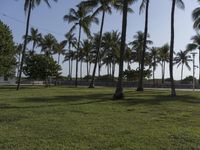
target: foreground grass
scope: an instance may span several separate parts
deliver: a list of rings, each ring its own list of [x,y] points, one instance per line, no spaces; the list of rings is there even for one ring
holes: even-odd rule
[[[25,88],[18,92],[11,88],[0,88],[0,149],[5,150],[29,150],[33,149],[42,150],[50,149],[55,150],[60,150],[64,149],[69,150],[132,150],[132,149],[139,150],[175,149],[180,150],[200,149],[200,94],[189,92],[178,92],[179,97],[175,98],[169,97],[169,91],[153,91],[149,90],[142,93],[135,92],[132,88],[125,90],[126,100],[116,101],[111,100],[114,89],[108,88],[86,89],[88,88],[68,88],[60,87],[44,88]]]

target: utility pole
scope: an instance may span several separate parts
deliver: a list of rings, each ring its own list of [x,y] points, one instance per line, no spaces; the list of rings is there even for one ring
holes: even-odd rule
[[[195,68],[197,68],[199,67],[195,65],[195,55],[198,53],[194,52],[192,53],[191,54],[193,58],[193,91],[195,91]]]

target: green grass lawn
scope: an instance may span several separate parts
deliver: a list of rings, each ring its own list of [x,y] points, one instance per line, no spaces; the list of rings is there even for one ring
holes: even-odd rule
[[[135,89],[125,89],[126,100],[113,101],[112,96],[115,89],[109,88],[98,88],[94,89],[82,88],[76,88],[54,87],[49,88],[37,87],[30,87],[22,89],[18,92],[13,88],[0,88],[0,150],[45,150],[49,149],[56,150],[121,150],[157,150],[161,149],[182,150],[195,150],[200,149],[200,94],[189,92],[178,92],[179,97],[175,98],[168,97],[170,91],[148,90],[143,93],[135,92]]]

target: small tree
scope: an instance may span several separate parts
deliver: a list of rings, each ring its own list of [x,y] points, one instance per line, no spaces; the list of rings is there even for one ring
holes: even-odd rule
[[[57,64],[57,63],[52,57],[43,55],[41,54],[37,54],[33,55],[28,55],[25,60],[25,64],[23,68],[23,73],[28,77],[31,79],[36,80],[46,80],[48,76],[52,76],[59,77],[61,73],[60,74],[61,68],[61,66]]]
[[[1,20],[0,22],[0,76],[5,76],[7,77],[14,74],[14,70],[13,66],[16,65],[16,59],[15,57],[16,53],[16,49],[14,45],[13,38],[11,31],[7,25],[5,25]]]

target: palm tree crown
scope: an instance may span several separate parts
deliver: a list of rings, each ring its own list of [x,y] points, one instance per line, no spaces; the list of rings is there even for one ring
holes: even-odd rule
[[[42,37],[41,33],[39,33],[38,29],[31,28],[31,34],[27,36],[27,41],[28,43],[33,42],[32,53],[34,53],[35,49],[35,48],[39,43]]]
[[[178,68],[181,64],[182,65],[181,70],[181,82],[183,78],[183,67],[184,65],[189,69],[187,70],[191,70],[191,68],[188,63],[189,63],[190,60],[191,62],[191,57],[192,56],[188,55],[188,51],[184,51],[180,50],[181,51],[177,53],[175,59],[174,57],[175,65],[176,63]]]

